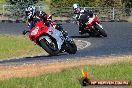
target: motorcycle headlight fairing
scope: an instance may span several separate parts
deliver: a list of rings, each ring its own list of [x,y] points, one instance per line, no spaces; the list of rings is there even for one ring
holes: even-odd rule
[[[39,29],[38,25],[31,33],[31,35],[36,35]]]

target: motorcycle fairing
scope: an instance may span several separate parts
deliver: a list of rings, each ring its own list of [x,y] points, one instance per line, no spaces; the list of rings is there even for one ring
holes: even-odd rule
[[[52,37],[56,39],[58,47],[59,51],[60,50],[62,45],[64,42],[64,36],[63,35],[59,30],[55,29],[50,25],[48,31],[45,33],[47,33],[52,36]]]
[[[89,18],[89,20],[86,24],[86,28],[90,28],[94,23],[95,22],[99,23],[98,18],[98,17],[94,15],[94,16]]]
[[[32,41],[36,42],[36,38],[39,37],[43,33],[47,32],[48,28],[46,25],[43,24],[43,21],[38,21],[34,27],[30,30],[30,33],[29,36]],[[35,29],[37,28],[38,30]],[[35,32],[33,33],[34,30]],[[36,31],[35,30],[36,30]]]

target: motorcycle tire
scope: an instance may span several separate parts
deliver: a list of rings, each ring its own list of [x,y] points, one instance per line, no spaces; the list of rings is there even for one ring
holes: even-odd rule
[[[39,39],[40,45],[49,55],[57,55],[59,53],[59,49],[58,48],[57,43],[54,39],[48,36],[47,35],[46,37],[49,37],[49,38],[51,42],[48,42],[45,37],[44,35],[43,37],[42,35]]]
[[[107,36],[106,32],[102,29],[99,29],[99,32],[102,36],[107,37]]]
[[[83,76],[80,80],[81,87],[82,86],[86,86],[90,85],[90,82],[88,78],[84,77]]]
[[[77,51],[77,47],[74,41],[68,41],[66,45],[66,52],[70,54],[75,54]]]
[[[98,31],[100,35],[105,36],[103,37],[107,37],[107,35],[105,31],[101,28],[99,24],[96,24],[95,27]]]

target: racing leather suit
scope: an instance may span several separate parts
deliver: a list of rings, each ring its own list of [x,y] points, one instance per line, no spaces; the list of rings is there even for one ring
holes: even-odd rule
[[[28,20],[28,25],[29,29],[33,29],[31,28],[34,27],[36,22],[40,20],[41,18],[45,24],[48,25],[48,21],[52,19],[51,17],[50,19],[51,16],[42,11],[37,11],[34,13],[35,14],[30,16],[30,14]]]
[[[55,24],[57,23],[53,21],[52,20],[52,16],[45,13],[46,12],[40,11],[36,11],[34,14],[34,15],[29,16],[28,22],[28,26],[29,30],[33,28],[34,27],[36,22],[42,19],[44,24],[48,26],[51,24],[54,28],[62,32],[65,37],[67,37],[67,35],[68,35],[66,31],[63,30],[62,25]],[[24,33],[22,34],[27,34],[25,33]],[[27,30],[27,32],[28,32],[28,31]]]
[[[93,12],[92,12],[88,10],[81,10],[80,13],[75,13],[74,19],[76,19],[79,23],[79,33],[81,34],[85,33],[84,27],[85,29],[86,24],[89,20],[90,19],[88,18],[93,16]]]

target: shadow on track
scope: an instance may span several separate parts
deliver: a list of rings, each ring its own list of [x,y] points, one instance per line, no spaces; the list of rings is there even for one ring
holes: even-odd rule
[[[78,36],[69,36],[72,38],[89,38],[91,36],[87,35],[82,35]]]
[[[85,35],[82,35],[78,36],[69,36],[72,38],[91,38],[89,37],[98,38],[104,38],[101,36],[93,36]]]
[[[44,59],[48,61],[49,60],[55,60],[55,57],[63,56],[67,56],[69,54],[67,53],[60,53],[60,54],[52,56],[50,55],[43,55],[37,56],[33,56],[29,57],[31,56],[27,57],[22,57],[17,59],[17,58],[12,59],[8,59],[2,60],[1,59],[0,64],[4,64],[7,63],[5,64],[13,63],[11,64],[16,63],[14,64],[19,63],[24,63],[24,62],[28,63],[29,62],[40,61],[44,60]],[[36,60],[36,58],[37,58],[37,59]]]

